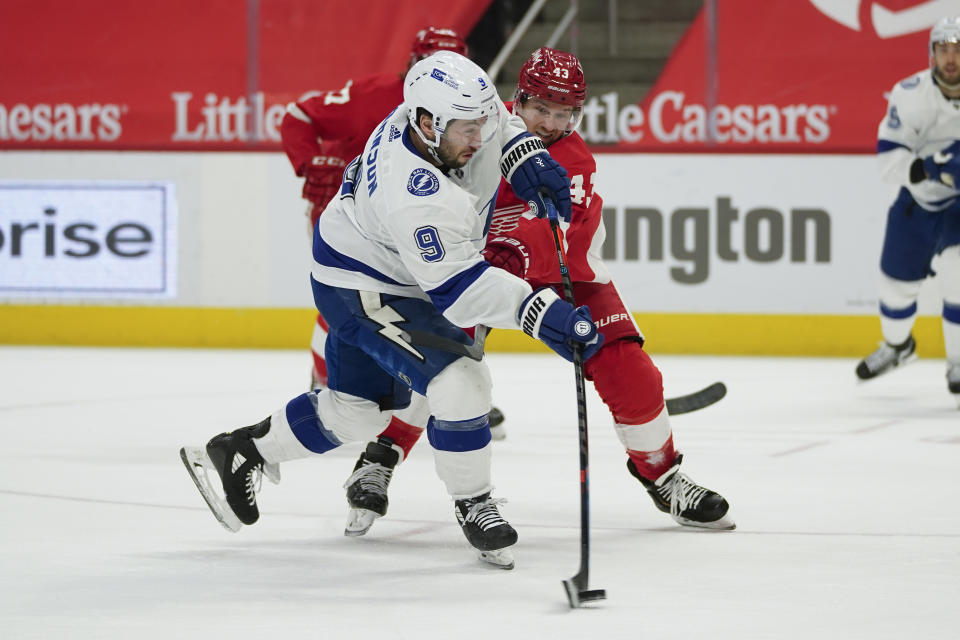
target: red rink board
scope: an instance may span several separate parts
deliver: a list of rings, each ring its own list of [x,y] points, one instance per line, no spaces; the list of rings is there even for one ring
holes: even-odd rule
[[[175,0],[147,3],[118,0],[4,0],[0,30],[0,148],[236,150],[280,148],[277,128],[284,105],[309,89],[342,87],[347,78],[395,69],[399,73],[405,69],[411,42],[417,30],[429,25],[453,27],[465,36],[484,12],[490,1],[427,3],[411,0],[359,2],[355,0]]]
[[[927,66],[929,29],[941,16],[960,14],[960,1],[870,0],[840,2],[833,0],[721,0],[713,6],[707,1],[674,51],[652,90],[634,110],[633,123],[625,125],[613,150],[630,151],[817,152],[874,152],[877,128],[886,107],[885,93],[899,80]]]

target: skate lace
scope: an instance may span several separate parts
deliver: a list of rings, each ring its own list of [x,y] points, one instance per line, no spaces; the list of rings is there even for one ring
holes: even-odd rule
[[[248,504],[252,506],[256,504],[256,494],[261,489],[263,476],[262,465],[257,465],[250,470],[246,477],[245,492]]]
[[[696,508],[708,490],[698,485],[684,474],[677,472],[670,482],[664,486],[665,491],[661,491],[661,495],[671,503],[671,513],[678,515],[689,508]]]
[[[464,522],[476,522],[479,528],[484,531],[507,523],[500,514],[497,508],[498,505],[506,503],[507,499],[500,499],[488,498],[484,501],[471,504],[463,518]]]
[[[347,480],[343,486],[347,488],[359,480],[361,489],[365,491],[375,491],[382,494],[387,493],[387,488],[391,479],[393,470],[377,463],[364,460],[362,466],[355,471]]]

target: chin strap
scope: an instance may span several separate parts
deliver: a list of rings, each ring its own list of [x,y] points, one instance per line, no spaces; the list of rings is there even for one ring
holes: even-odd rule
[[[411,123],[410,128],[414,130],[416,134],[426,146],[429,154],[439,165],[443,166],[444,164],[440,158],[436,150],[436,145],[434,142],[427,139],[421,129]]]

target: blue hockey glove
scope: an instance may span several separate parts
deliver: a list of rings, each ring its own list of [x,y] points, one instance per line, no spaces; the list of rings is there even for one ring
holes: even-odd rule
[[[536,216],[541,217],[546,215],[545,203],[540,193],[543,189],[555,202],[562,220],[569,223],[572,207],[570,193],[570,183],[565,170],[549,154],[540,139],[532,134],[525,132],[512,139],[504,148],[500,164],[502,174],[511,185],[518,197],[527,202]]]
[[[573,341],[583,343],[583,362],[587,360],[599,349],[603,342],[603,335],[598,333],[592,319],[589,309],[585,306],[575,307],[560,298],[551,288],[543,287],[532,292],[521,305],[518,317],[523,331],[532,337],[540,340],[568,361],[573,361]]]
[[[955,141],[946,148],[935,153],[923,159],[923,165],[924,171],[929,179],[941,182],[947,186],[955,189],[960,187],[960,141]]]

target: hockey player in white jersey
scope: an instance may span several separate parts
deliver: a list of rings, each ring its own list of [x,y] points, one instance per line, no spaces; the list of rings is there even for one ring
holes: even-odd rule
[[[933,274],[931,262],[938,256],[937,268],[943,301],[942,319],[947,361],[947,388],[960,401],[960,16],[940,20],[931,30],[929,44],[930,67],[899,82],[891,91],[887,114],[879,126],[878,152],[882,176],[886,181],[901,185],[897,198],[889,210],[881,259],[880,312],[883,341],[878,349],[859,363],[856,372],[860,380],[873,378],[915,358],[916,344],[912,334],[920,288],[925,279]]]
[[[491,379],[482,357],[482,340],[473,341],[460,327],[483,326],[522,329],[570,361],[575,341],[584,344],[584,359],[591,357],[602,343],[586,307],[573,308],[548,288],[536,289],[502,269],[491,268],[481,255],[502,174],[520,196],[545,213],[543,197],[554,199],[562,216],[571,214],[569,180],[538,139],[527,132],[520,118],[509,115],[486,74],[470,60],[451,52],[439,52],[415,64],[405,78],[404,101],[372,134],[361,156],[348,166],[339,197],[330,202],[314,230],[312,284],[315,302],[331,327],[327,343],[328,388],[297,396],[261,423],[216,436],[203,448],[182,448],[180,456],[215,516],[231,531],[259,520],[256,496],[260,475],[279,480],[279,463],[324,453],[346,442],[368,440],[384,430],[394,410],[408,406],[412,390],[427,397],[433,415],[427,428],[437,472],[455,503],[455,515],[468,541],[490,562],[509,569],[514,564],[510,548],[518,533],[502,517],[491,491],[489,410]],[[215,469],[221,483],[212,482],[207,470]]]

